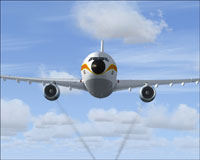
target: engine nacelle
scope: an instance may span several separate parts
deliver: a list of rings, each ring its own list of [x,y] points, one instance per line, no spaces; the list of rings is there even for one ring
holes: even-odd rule
[[[50,83],[51,84],[47,84],[44,88],[44,97],[47,99],[52,101],[58,99],[58,98],[60,95],[60,90],[58,86],[56,84]]]
[[[154,88],[148,85],[144,85],[140,90],[140,97],[142,101],[146,102],[150,102],[155,98],[156,94],[156,92]]]

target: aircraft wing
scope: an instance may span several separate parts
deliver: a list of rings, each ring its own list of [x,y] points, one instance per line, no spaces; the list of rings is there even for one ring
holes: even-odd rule
[[[186,83],[190,83],[195,82],[197,84],[199,83],[200,79],[196,78],[194,79],[180,79],[164,80],[118,80],[116,85],[114,89],[114,91],[116,91],[128,89],[140,87],[145,86],[143,85],[147,84],[151,86],[154,86],[156,88],[160,85],[167,85],[172,86],[174,84],[179,84],[184,85]]]
[[[42,78],[36,78],[20,77],[8,76],[4,76],[0,75],[0,79],[1,77],[5,82],[7,79],[12,80],[16,80],[18,83],[22,81],[28,82],[29,84],[33,83],[31,82],[40,83],[44,85],[46,84],[53,83],[60,86],[68,87],[81,90],[86,90],[86,88],[84,84],[83,84],[81,80],[77,80],[71,79],[73,80],[65,79],[58,79]]]

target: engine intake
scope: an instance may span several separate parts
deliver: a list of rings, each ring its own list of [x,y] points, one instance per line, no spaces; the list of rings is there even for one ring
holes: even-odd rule
[[[44,94],[45,98],[52,101],[58,99],[58,98],[60,95],[60,91],[59,87],[55,84],[47,84],[44,88]]]
[[[156,92],[154,88],[148,85],[144,85],[140,90],[140,97],[142,101],[147,102],[152,102],[150,101],[154,100],[155,96],[156,96]]]

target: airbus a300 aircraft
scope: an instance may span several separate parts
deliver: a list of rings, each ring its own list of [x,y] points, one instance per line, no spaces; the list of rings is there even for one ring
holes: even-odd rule
[[[82,79],[80,80],[55,79],[43,78],[31,78],[21,77],[5,76],[1,76],[5,82],[6,79],[16,80],[19,84],[20,81],[27,81],[30,85],[32,82],[41,83],[44,85],[44,95],[47,99],[52,101],[57,99],[60,95],[60,91],[58,86],[62,86],[67,87],[71,90],[72,88],[87,91],[93,96],[97,98],[102,98],[107,97],[113,92],[124,90],[128,89],[129,91],[133,88],[141,87],[140,92],[140,97],[142,101],[147,102],[151,102],[155,98],[156,94],[155,88],[156,88],[160,85],[171,85],[180,83],[182,86],[186,83],[195,82],[197,85],[199,82],[199,78],[193,79],[183,79],[161,80],[117,80],[117,67],[114,61],[111,56],[104,52],[104,43],[102,39],[101,44],[101,50],[90,54],[85,58],[81,67],[81,71]]]

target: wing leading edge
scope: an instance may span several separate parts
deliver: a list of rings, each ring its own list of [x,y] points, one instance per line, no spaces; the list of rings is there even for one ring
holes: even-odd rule
[[[194,79],[181,79],[165,80],[118,80],[116,85],[114,89],[114,91],[116,91],[128,89],[140,87],[144,86],[146,84],[152,86],[154,86],[156,88],[160,85],[167,85],[172,86],[174,84],[179,84],[184,85],[186,83],[190,83],[195,82],[197,84],[199,83],[200,79],[196,78]]]
[[[123,90],[140,87],[144,86],[146,84],[153,86],[157,88],[160,85],[168,85],[172,86],[174,84],[179,84],[183,85],[186,83],[190,83],[194,82],[197,84],[199,83],[200,79],[196,78],[194,79],[182,79],[164,80],[118,80],[116,85],[113,91],[118,91]],[[85,86],[81,80],[77,80],[73,79],[72,80],[66,79],[59,79],[41,78],[32,78],[24,77],[6,76],[1,76],[0,74],[0,78],[2,78],[5,82],[8,78],[8,80],[16,80],[18,83],[22,81],[28,82],[30,85],[32,82],[36,83],[40,83],[44,85],[49,83],[53,83],[58,85],[61,86],[68,87],[72,88],[86,91],[87,90]]]
[[[1,76],[0,74],[0,78],[2,78],[5,82],[8,78],[8,80],[16,80],[18,83],[22,81],[28,82],[30,85],[32,82],[36,83],[40,83],[44,85],[46,84],[53,83],[60,86],[68,87],[72,88],[86,91],[86,87],[85,86],[82,82],[81,80],[77,80],[61,79],[39,78],[33,78],[23,77],[7,76]]]

